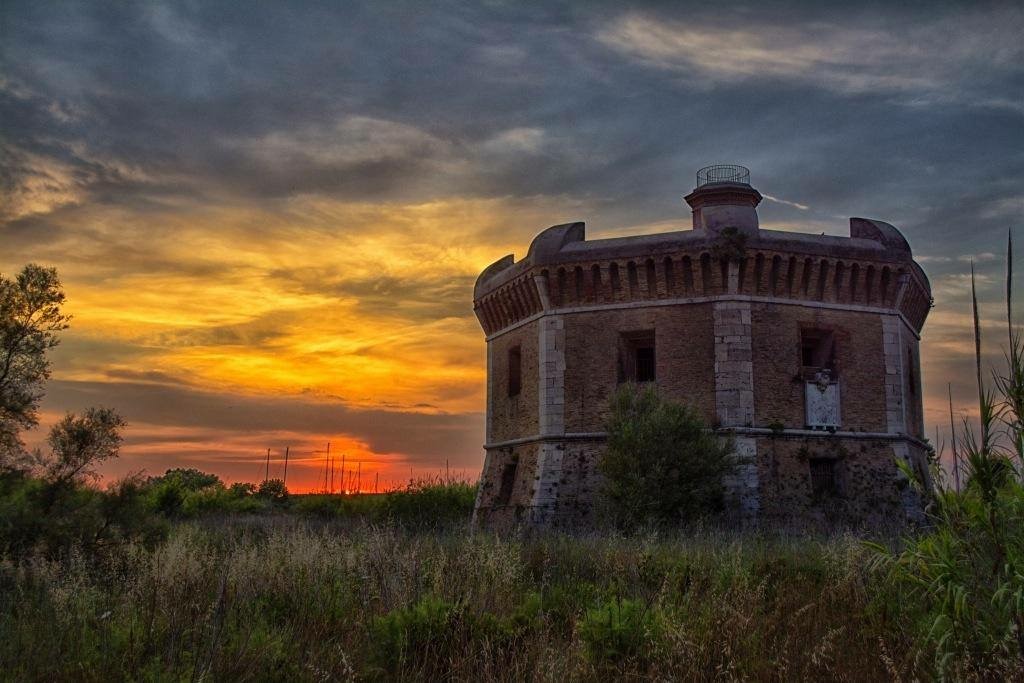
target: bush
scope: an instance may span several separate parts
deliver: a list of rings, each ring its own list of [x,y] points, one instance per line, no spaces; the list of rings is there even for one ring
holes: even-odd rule
[[[580,625],[579,632],[589,660],[597,666],[615,665],[632,658],[643,658],[657,639],[657,623],[653,613],[638,601],[626,599],[616,599],[601,604],[587,611]]]
[[[430,669],[442,670],[454,645],[459,612],[456,606],[432,595],[428,595],[411,607],[398,609],[373,620],[371,627],[372,644],[371,661],[382,670],[392,675],[405,671],[418,671],[425,674]]]
[[[166,470],[165,474],[159,477],[154,477],[149,480],[149,485],[158,485],[166,483],[173,483],[179,488],[186,491],[196,491],[213,486],[223,487],[223,483],[217,475],[200,471],[194,468],[175,468]]]
[[[104,491],[84,484],[68,481],[55,482],[18,472],[0,473],[0,556],[20,557],[34,550],[48,556],[62,555],[74,548],[95,552],[117,544],[138,540],[148,547],[165,536],[166,527],[160,520],[147,513],[142,484],[138,479],[130,477],[114,483]]]
[[[723,478],[735,471],[736,464],[731,443],[715,436],[693,408],[661,398],[654,388],[626,384],[612,398],[611,415],[607,423],[608,445],[597,466],[604,480],[602,501],[610,520],[621,527],[632,527],[651,522],[660,523],[690,520],[722,508],[724,491]]]
[[[257,495],[268,499],[277,504],[284,504],[288,499],[289,493],[283,481],[279,479],[270,479],[262,482],[259,486],[257,491]]]

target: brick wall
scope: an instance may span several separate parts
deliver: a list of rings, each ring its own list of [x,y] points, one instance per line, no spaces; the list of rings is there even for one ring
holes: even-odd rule
[[[490,442],[499,442],[538,434],[539,360],[538,337],[538,322],[534,320],[489,342],[488,347],[490,374],[488,381],[490,400],[488,438]],[[521,350],[521,390],[517,396],[508,396],[508,362],[509,350],[518,344]]]
[[[565,315],[566,362],[565,383],[565,414],[566,432],[596,432],[604,429],[611,397],[618,385],[618,356],[620,334],[653,329],[655,333],[655,353],[657,386],[665,396],[695,405],[710,424],[715,420],[714,359],[714,341],[711,303],[586,312]]]
[[[909,485],[901,479],[894,461],[897,455],[893,442],[881,440],[843,439],[832,437],[786,438],[762,437],[757,439],[757,455],[760,493],[760,517],[763,522],[777,519],[780,523],[806,521],[828,524],[864,524],[876,526],[899,526],[907,517],[905,498]],[[811,458],[834,458],[840,489],[839,494],[817,498],[813,495],[810,473]],[[910,457],[923,460],[923,450],[914,447]]]
[[[764,427],[780,422],[785,428],[801,428],[805,425],[804,402],[804,383],[798,375],[801,369],[800,346],[801,326],[834,330],[840,392],[842,429],[852,431],[886,432],[887,428],[884,383],[886,370],[883,348],[882,316],[878,314],[783,305],[753,304],[752,309],[753,330],[752,334],[755,399],[755,426]]]

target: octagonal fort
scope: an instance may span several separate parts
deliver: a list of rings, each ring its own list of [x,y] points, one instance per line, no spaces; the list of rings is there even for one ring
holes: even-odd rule
[[[692,210],[692,230],[588,241],[583,222],[553,226],[537,235],[521,261],[508,254],[483,270],[475,284],[474,308],[487,340],[486,454],[475,512],[476,523],[497,528],[513,525],[572,526],[591,522],[601,485],[596,463],[602,451],[611,396],[623,382],[652,383],[662,396],[693,405],[716,431],[732,436],[743,465],[727,483],[727,516],[764,523],[899,524],[921,516],[921,501],[895,463],[900,458],[927,478],[918,339],[932,302],[929,282],[899,230],[883,221],[851,217],[848,237],[760,229],[756,208],[762,198],[742,166],[713,166],[698,172],[698,185],[685,199]]]

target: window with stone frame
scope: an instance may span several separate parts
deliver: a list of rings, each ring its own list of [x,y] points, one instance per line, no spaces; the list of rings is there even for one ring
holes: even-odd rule
[[[838,369],[836,361],[836,351],[835,334],[833,330],[822,328],[808,328],[800,328],[800,352],[801,374],[805,380],[814,380],[821,371],[828,371],[829,377],[834,380],[838,377]]]
[[[620,337],[618,360],[618,379],[620,383],[629,382],[656,382],[656,368],[655,335],[653,330],[623,333]]]
[[[521,347],[518,345],[510,348],[508,352],[508,381],[507,390],[510,397],[519,395],[521,391],[522,372],[521,361]]]
[[[809,463],[809,468],[812,492],[815,497],[824,497],[838,495],[840,490],[837,472],[837,461],[833,458],[810,458]]]

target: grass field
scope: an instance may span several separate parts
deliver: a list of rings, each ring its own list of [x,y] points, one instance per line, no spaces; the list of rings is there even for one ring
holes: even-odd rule
[[[1007,680],[1024,677],[1024,575],[1024,487],[1009,482],[988,502],[975,493],[943,493],[937,526],[911,536],[878,538],[694,526],[624,535],[608,530],[576,534],[534,533],[499,536],[470,529],[473,487],[462,483],[422,485],[380,496],[294,496],[284,502],[248,501],[248,512],[216,490],[183,499],[169,516],[156,511],[170,498],[155,489],[70,490],[75,515],[42,516],[34,528],[25,521],[48,498],[36,480],[12,480],[0,501],[0,525],[8,549],[0,563],[0,679],[15,681],[75,681],[619,680]]]
[[[469,680],[600,680],[613,674],[641,679],[880,680],[928,676],[928,661],[905,629],[909,610],[874,588],[865,562],[870,551],[854,538],[808,539],[694,530],[680,535],[499,537],[468,533],[463,524],[428,530],[281,515],[218,517],[180,523],[152,550],[135,543],[112,547],[97,557],[73,553],[60,560],[35,560],[0,565],[0,657],[8,680],[344,680],[348,679]]]

